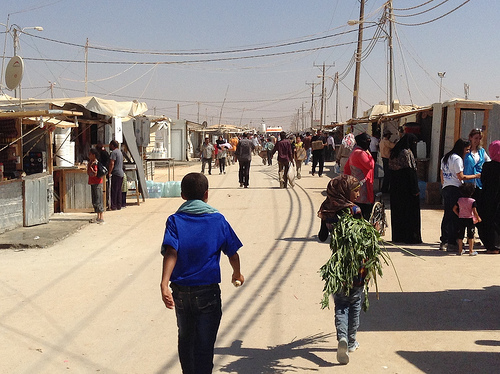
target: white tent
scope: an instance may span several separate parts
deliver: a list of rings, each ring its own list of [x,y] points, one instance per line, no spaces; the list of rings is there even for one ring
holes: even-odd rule
[[[124,118],[129,117],[134,117],[145,113],[148,109],[146,103],[137,101],[136,100],[132,101],[118,102],[114,100],[103,99],[91,96],[87,97],[68,98],[50,99],[23,99],[22,102],[24,108],[29,107],[30,108],[51,105],[63,108],[66,104],[75,104],[81,106],[90,111],[96,113],[112,117],[120,117]],[[14,98],[4,94],[5,95],[0,95],[0,109],[13,109],[19,106],[19,99]]]

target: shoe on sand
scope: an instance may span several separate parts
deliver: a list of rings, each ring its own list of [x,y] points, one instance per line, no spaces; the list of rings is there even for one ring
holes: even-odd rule
[[[350,348],[349,346],[349,350],[348,348],[349,352],[353,352],[357,350],[359,347],[360,346],[358,342],[356,340],[353,345]]]
[[[348,345],[347,339],[345,338],[341,338],[338,343],[337,354],[337,359],[339,363],[343,365],[348,364],[349,360]]]

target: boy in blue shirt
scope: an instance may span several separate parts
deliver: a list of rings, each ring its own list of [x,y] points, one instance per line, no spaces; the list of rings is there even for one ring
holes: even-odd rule
[[[242,244],[222,214],[207,204],[208,196],[208,180],[202,173],[188,173],[181,182],[181,196],[186,202],[180,206],[177,212],[168,218],[162,245],[161,252],[164,257],[162,277],[160,286],[163,301],[168,309],[175,308],[178,328],[178,352],[181,365],[184,374],[212,373],[214,346],[222,314],[221,294],[219,284],[221,282],[220,261],[221,252],[228,256],[233,271],[232,278],[233,285],[243,285],[244,278],[240,271],[240,260],[237,252]]]

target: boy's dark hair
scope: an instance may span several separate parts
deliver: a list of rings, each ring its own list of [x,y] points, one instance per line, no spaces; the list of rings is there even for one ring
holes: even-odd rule
[[[203,200],[205,192],[208,190],[208,180],[205,175],[201,173],[193,172],[185,175],[181,182],[181,190],[183,195],[186,200]]]
[[[472,183],[464,183],[459,187],[460,189],[460,191],[463,197],[471,197],[474,193],[475,189],[475,185]]]
[[[89,153],[90,153],[96,156],[96,158],[99,158],[100,153],[97,149],[93,148],[92,147],[89,151]]]
[[[110,146],[113,146],[116,150],[119,146],[119,143],[115,140],[113,140],[110,142]]]

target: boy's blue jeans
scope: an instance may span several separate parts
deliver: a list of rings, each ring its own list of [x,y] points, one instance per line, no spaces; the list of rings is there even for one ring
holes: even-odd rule
[[[214,346],[222,314],[220,286],[217,284],[190,287],[177,285],[172,283],[171,286],[174,298],[178,329],[178,352],[183,374],[195,374],[212,373],[213,365]]]
[[[363,290],[363,286],[352,288],[349,296],[339,293],[333,295],[335,306],[335,324],[337,332],[337,339],[346,338],[348,342],[349,348],[353,347],[356,341],[356,335],[359,324],[359,318],[364,294]]]

